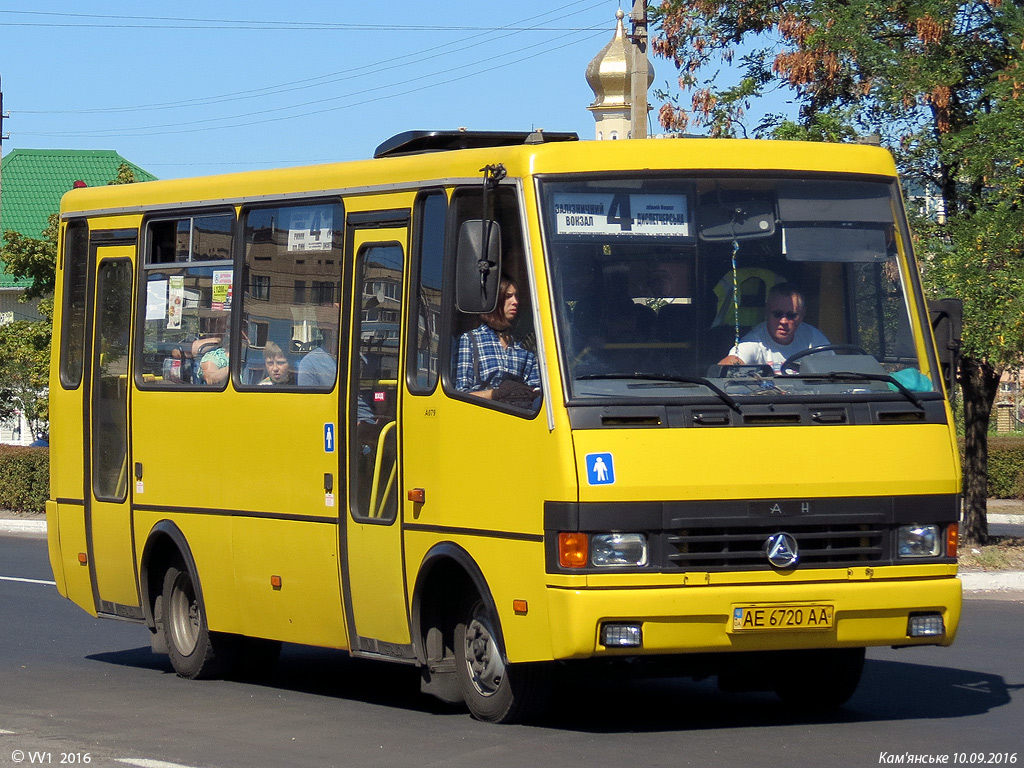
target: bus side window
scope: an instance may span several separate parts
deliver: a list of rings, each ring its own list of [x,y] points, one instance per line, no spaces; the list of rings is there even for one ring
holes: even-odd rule
[[[535,352],[533,318],[525,259],[525,248],[517,194],[511,186],[496,188],[493,197],[493,209],[487,213],[500,225],[502,262],[501,289],[495,312],[485,315],[470,315],[456,310],[449,368],[452,391],[468,395],[471,402],[484,405],[499,403],[533,414],[539,406],[540,391],[539,366]],[[463,221],[485,218],[482,196],[478,187],[458,189],[454,197],[456,232]]]
[[[406,374],[409,391],[419,394],[427,394],[434,390],[438,377],[442,280],[447,199],[443,190],[422,195],[415,206],[415,257],[413,278],[416,288],[410,320],[407,369]]]
[[[395,243],[366,245],[357,256],[357,299],[361,306],[353,339],[358,339],[357,353],[352,362],[355,372],[350,418],[355,425],[351,458],[352,513],[356,519],[394,520],[398,510],[398,476],[397,411],[400,370],[400,322],[402,314],[403,274],[404,255],[401,246]]]
[[[143,271],[145,308],[137,370],[138,386],[206,386],[219,389],[226,385],[228,356],[232,331],[230,323],[235,268],[231,259],[235,218],[232,212],[150,220],[146,229]]]
[[[342,211],[340,205],[334,202],[254,208],[244,211],[244,282],[242,299],[243,353],[239,369],[239,387],[270,391],[281,388],[332,389],[337,377],[338,333],[340,310]]]
[[[73,221],[68,224],[65,234],[65,249],[63,285],[64,289],[61,337],[62,341],[60,371],[61,385],[67,389],[75,389],[81,384],[84,357],[88,277],[89,230],[86,221]]]

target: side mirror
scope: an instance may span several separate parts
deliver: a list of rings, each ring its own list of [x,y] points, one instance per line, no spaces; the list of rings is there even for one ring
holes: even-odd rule
[[[930,321],[935,339],[939,361],[942,366],[944,377],[947,381],[950,397],[955,391],[955,377],[958,364],[962,335],[962,321],[963,307],[961,299],[945,298],[928,302]]]
[[[456,306],[460,312],[471,314],[485,314],[494,311],[497,305],[499,280],[501,272],[501,232],[499,223],[489,219],[464,221],[459,228],[456,255]]]

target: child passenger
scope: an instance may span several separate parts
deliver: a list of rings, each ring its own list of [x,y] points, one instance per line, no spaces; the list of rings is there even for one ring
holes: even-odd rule
[[[294,374],[291,369],[289,360],[279,345],[268,340],[263,350],[266,373],[266,377],[258,384],[269,386],[290,384],[294,383]]]

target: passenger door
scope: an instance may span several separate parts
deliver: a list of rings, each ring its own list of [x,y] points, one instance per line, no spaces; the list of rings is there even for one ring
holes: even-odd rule
[[[404,576],[400,490],[402,475],[402,428],[399,420],[402,367],[402,304],[408,215],[407,211],[350,214],[349,254],[355,254],[353,313],[347,406],[349,472],[347,492],[349,512],[345,529],[345,588],[352,651],[359,653],[400,658],[412,658],[406,582]]]
[[[93,246],[96,288],[89,333],[90,357],[89,390],[84,403],[87,451],[85,465],[88,560],[98,612],[132,618],[142,618],[135,571],[130,502],[129,432],[128,413],[131,384],[130,344],[135,244],[128,246]]]

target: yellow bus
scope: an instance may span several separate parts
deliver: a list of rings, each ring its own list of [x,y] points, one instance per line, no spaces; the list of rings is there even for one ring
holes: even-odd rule
[[[716,676],[724,689],[770,689],[795,707],[837,706],[854,693],[868,646],[950,645],[962,609],[956,555],[960,479],[953,422],[892,159],[879,147],[712,139],[581,142],[572,134],[414,130],[389,139],[366,161],[69,191],[62,201],[51,393],[51,499],[47,505],[50,557],[59,592],[95,616],[138,622],[186,679],[230,675],[272,664],[282,642],[322,646],[419,668],[423,691],[466,706],[479,719],[506,723],[536,715],[565,664]]]

